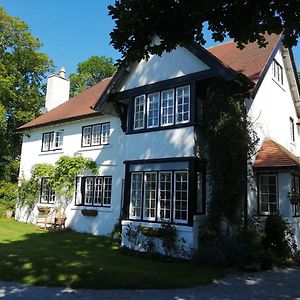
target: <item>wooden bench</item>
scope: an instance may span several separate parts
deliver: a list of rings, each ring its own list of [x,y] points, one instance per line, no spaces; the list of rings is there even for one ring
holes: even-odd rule
[[[67,218],[63,217],[56,216],[56,211],[57,210],[53,209],[48,212],[43,211],[39,211],[38,215],[36,217],[36,224],[37,226],[41,226],[45,229],[49,228],[60,229],[65,229],[65,223],[66,219]]]

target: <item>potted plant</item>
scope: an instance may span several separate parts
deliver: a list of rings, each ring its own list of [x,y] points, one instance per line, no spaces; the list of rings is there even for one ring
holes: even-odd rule
[[[98,215],[98,211],[94,209],[85,209],[81,210],[82,215],[92,217],[96,217]]]
[[[288,196],[290,200],[290,203],[293,205],[297,205],[300,201],[300,194],[294,189],[292,189],[289,193],[288,191]]]

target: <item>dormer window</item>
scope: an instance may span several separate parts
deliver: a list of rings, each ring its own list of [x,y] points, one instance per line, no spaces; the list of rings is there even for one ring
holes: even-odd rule
[[[190,86],[188,85],[172,89],[164,90],[160,92],[151,93],[147,95],[140,95],[134,98],[133,121],[133,131],[163,127],[187,123],[190,121]]]
[[[43,133],[42,142],[42,152],[50,151],[61,150],[63,145],[63,135],[64,131],[62,128],[62,130]]]
[[[272,70],[273,79],[278,83],[282,85],[283,85],[283,69],[281,65],[274,59],[273,61]]]

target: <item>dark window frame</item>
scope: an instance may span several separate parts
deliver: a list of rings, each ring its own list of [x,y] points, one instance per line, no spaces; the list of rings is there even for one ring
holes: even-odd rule
[[[283,85],[283,68],[279,62],[275,59],[273,60],[272,69],[272,75],[276,82],[280,84],[281,85]]]
[[[56,200],[56,195],[55,191],[51,188],[50,184],[48,183],[47,182],[48,177],[43,177],[42,179],[41,177],[40,192],[40,197],[39,202],[42,204],[54,204]],[[48,200],[46,202],[44,199],[44,185],[46,185],[47,191],[47,196]],[[52,199],[53,193],[54,195],[54,200],[52,201],[49,200]]]
[[[81,142],[81,147],[83,148],[99,146],[104,145],[109,145],[109,142],[110,132],[108,136],[108,141],[107,143],[103,143],[102,141],[102,137],[103,125],[109,124],[110,129],[111,129],[110,124],[112,122],[102,122],[104,123],[99,123],[83,126],[82,125]],[[94,145],[92,141],[93,135],[93,128],[97,126],[100,126],[100,130],[99,143],[95,144]],[[88,145],[84,144],[84,132],[85,128],[91,128],[90,133],[90,142]]]
[[[62,150],[64,135],[64,129],[59,130],[46,132],[45,131],[42,135],[42,139],[41,152],[48,152],[53,151]],[[51,134],[53,134],[53,142],[55,146],[56,141],[56,137],[58,133],[62,134],[61,143],[61,147],[56,147],[54,146],[51,150],[51,142],[50,144],[51,138]],[[48,148],[46,149],[44,149],[44,146],[45,136],[48,135]]]
[[[300,193],[300,176],[294,175],[292,175],[292,188],[296,190],[297,193]],[[296,203],[298,204],[291,204],[292,206],[293,213],[293,217],[300,217],[300,203]],[[298,186],[296,183],[296,177],[298,181]]]
[[[294,120],[291,116],[289,119],[290,135],[290,137],[292,142],[295,142],[295,127]]]
[[[79,181],[79,176],[76,180],[76,185],[75,202],[75,206],[84,207],[105,208],[111,208],[112,198],[112,176],[82,176]],[[92,186],[93,197],[92,202],[91,204],[86,204],[85,194],[86,188],[86,178],[93,179]],[[101,179],[101,186],[102,184],[101,191],[102,195],[101,196],[101,203],[99,204],[95,204],[95,180],[97,179]],[[110,193],[110,203],[108,204],[104,204],[105,194],[107,191],[105,188],[105,183],[106,179],[110,179],[110,185],[109,183],[110,188],[108,192]],[[79,182],[81,182],[80,187],[81,200],[79,204],[78,202],[78,193],[77,191]]]

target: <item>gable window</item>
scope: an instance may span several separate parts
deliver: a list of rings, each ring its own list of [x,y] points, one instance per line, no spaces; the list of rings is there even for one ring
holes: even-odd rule
[[[295,133],[294,122],[293,118],[290,117],[289,121],[290,129],[290,138],[292,142],[295,142]]]
[[[134,129],[140,129],[144,128],[145,118],[145,95],[142,95],[135,98],[134,109]]]
[[[273,61],[272,68],[272,73],[273,77],[276,81],[277,82],[281,84],[282,86],[283,84],[283,69],[281,65],[274,59]]]
[[[78,199],[78,195],[76,195],[76,205],[94,206],[105,207],[110,207],[111,203],[112,176],[90,176],[86,177],[81,177],[81,186],[80,190],[82,198]]]
[[[64,130],[60,130],[58,131],[54,131],[43,133],[42,140],[42,152],[48,151],[61,150],[63,145],[63,136]]]
[[[270,214],[275,213],[278,211],[278,207],[277,182],[277,175],[273,174],[260,174],[259,177],[259,210],[260,214]]]
[[[153,93],[147,95],[141,95],[134,98],[134,105],[133,128],[134,130],[147,129],[169,126],[176,124],[188,123],[190,120],[190,85],[185,86]]]
[[[51,204],[53,204],[55,201],[55,191],[52,189],[50,184],[47,178],[42,178],[41,181],[41,190],[40,199],[40,203]]]
[[[162,221],[173,221],[179,223],[188,223],[188,171],[146,171],[144,172],[131,172],[131,179],[130,203],[129,212],[129,218],[149,221],[153,221],[157,220]]]
[[[109,143],[110,129],[110,123],[104,123],[100,124],[96,124],[82,127],[82,147],[88,147],[93,146],[104,145]]]

